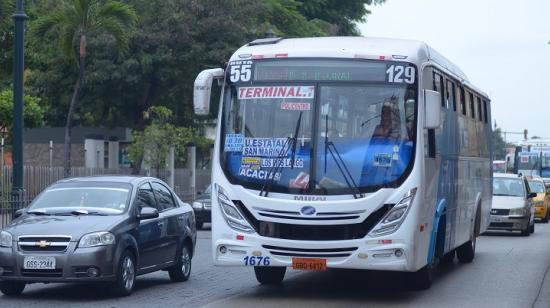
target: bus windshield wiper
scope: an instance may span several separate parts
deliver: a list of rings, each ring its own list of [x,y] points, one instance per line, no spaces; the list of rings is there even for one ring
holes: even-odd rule
[[[330,153],[345,181],[349,188],[353,190],[353,195],[355,199],[363,197],[363,195],[360,191],[358,186],[355,182],[351,174],[335,145],[328,137],[328,115],[325,116],[325,152],[324,154],[325,158],[324,171],[326,175],[327,169],[327,153]]]
[[[275,180],[275,176],[277,172],[282,169],[284,165],[284,161],[287,155],[288,150],[291,150],[290,166],[292,170],[295,164],[295,160],[297,143],[297,137],[299,133],[302,117],[303,112],[301,110],[294,131],[294,136],[288,137],[283,145],[276,158],[273,160],[274,162],[269,171],[261,189],[259,195],[267,197],[271,189],[271,185]]]
[[[295,128],[295,132],[294,137],[292,140],[291,156],[290,163],[290,168],[293,169],[295,164],[296,149],[297,145],[297,140],[300,128],[301,121],[302,117],[303,111],[300,111],[299,117]]]

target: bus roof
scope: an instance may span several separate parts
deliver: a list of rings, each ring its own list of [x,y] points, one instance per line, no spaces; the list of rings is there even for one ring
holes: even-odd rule
[[[314,37],[316,38],[262,39],[244,45],[233,54],[231,61],[255,58],[276,58],[299,57],[340,58],[364,58],[368,59],[406,61],[412,63],[421,64],[429,61],[437,64],[445,69],[466,85],[487,97],[486,94],[468,82],[468,78],[461,69],[424,42],[413,40],[366,37]]]

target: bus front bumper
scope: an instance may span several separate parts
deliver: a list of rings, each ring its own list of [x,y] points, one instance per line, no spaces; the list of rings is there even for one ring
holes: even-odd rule
[[[262,262],[261,266],[274,266],[293,267],[293,259],[301,258],[326,260],[326,268],[360,269],[394,271],[416,271],[411,262],[411,247],[405,244],[405,240],[383,240],[367,238],[355,240],[339,241],[308,242],[259,237],[258,235],[241,234],[235,237],[218,239],[213,244],[214,264],[226,266],[253,266],[249,261],[251,257],[269,257],[269,262]]]

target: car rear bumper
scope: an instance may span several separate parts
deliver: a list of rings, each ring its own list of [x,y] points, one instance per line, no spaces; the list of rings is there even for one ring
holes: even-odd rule
[[[115,279],[114,253],[115,249],[113,245],[87,248],[76,248],[76,243],[72,241],[68,248],[65,252],[23,252],[19,250],[16,243],[13,248],[0,248],[0,264],[2,275],[0,275],[0,280],[31,282],[88,282],[111,281]],[[42,256],[55,258],[55,269],[44,270],[30,269],[24,269],[24,258],[27,256]],[[89,268],[94,268],[98,271],[98,275],[92,278],[88,273]]]

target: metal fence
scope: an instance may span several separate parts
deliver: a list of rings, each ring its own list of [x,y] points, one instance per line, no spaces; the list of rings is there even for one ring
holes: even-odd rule
[[[22,196],[12,196],[12,181],[13,171],[11,166],[3,166],[0,171],[0,229],[8,224],[16,210],[26,206],[42,191],[47,187],[57,181],[64,178],[64,172],[62,167],[24,166],[24,192]],[[174,183],[173,188],[176,193],[183,201],[188,202],[194,199],[198,191],[203,191],[210,182],[210,170],[197,169],[195,176],[195,187],[192,187],[192,170],[188,169],[175,169],[174,174]],[[71,176],[76,177],[100,175],[130,175],[132,170],[128,168],[113,169],[103,168],[93,168],[75,167],[71,169]],[[156,177],[168,182],[171,173],[167,170],[160,170],[158,173],[154,170],[142,170],[141,175],[146,175]]]

